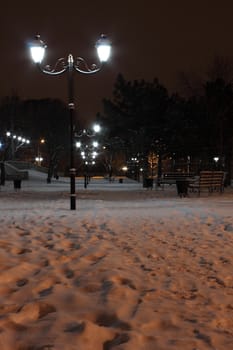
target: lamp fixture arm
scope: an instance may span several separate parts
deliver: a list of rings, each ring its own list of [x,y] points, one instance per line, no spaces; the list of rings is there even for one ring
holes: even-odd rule
[[[50,75],[58,75],[62,74],[67,71],[68,67],[68,65],[65,60],[64,58],[59,58],[56,62],[53,68],[49,65],[43,66],[39,63],[37,63],[38,68],[44,73]]]
[[[90,67],[87,63],[82,57],[77,57],[75,62],[74,63],[73,59],[72,55],[68,55],[68,64],[64,58],[59,58],[56,62],[53,68],[49,65],[42,66],[40,63],[37,63],[38,68],[44,73],[50,75],[60,75],[67,71],[70,66],[75,70],[80,73],[85,74],[91,74],[96,73],[101,70],[102,65],[98,66],[96,64],[92,64]]]
[[[97,72],[100,71],[100,70],[102,66],[101,65],[97,66],[96,64],[92,64],[91,66],[88,65],[84,58],[80,57],[77,57],[75,62],[73,66],[75,70],[79,72],[79,73],[86,74],[92,74]]]
[[[82,130],[78,131],[80,132],[75,132],[75,137],[79,138],[82,137],[86,136],[91,137],[95,136],[95,134],[90,132],[88,129],[84,129]]]

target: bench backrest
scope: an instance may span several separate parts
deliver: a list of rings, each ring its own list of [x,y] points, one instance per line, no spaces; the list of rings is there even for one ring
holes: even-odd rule
[[[201,187],[218,187],[223,186],[224,172],[222,171],[202,171],[200,172],[199,185]]]
[[[212,180],[212,186],[217,186],[222,185],[223,187],[224,183],[224,172],[222,171],[213,171]]]

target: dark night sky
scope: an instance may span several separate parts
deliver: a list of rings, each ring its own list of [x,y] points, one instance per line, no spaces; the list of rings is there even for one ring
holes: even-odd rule
[[[19,2],[15,0],[2,8],[0,15],[1,37],[1,73],[0,96],[10,95],[13,91],[23,98],[42,98],[46,97],[61,98],[66,102],[67,92],[66,77],[49,77],[39,72],[30,60],[26,46],[27,41],[39,32],[48,46],[46,63],[52,64],[60,57],[66,57],[70,52],[75,56],[83,56],[90,64],[95,62],[95,53],[94,44],[101,33],[107,34],[112,41],[113,49],[111,61],[105,69],[95,75],[85,76],[77,73],[75,77],[75,97],[80,119],[85,120],[93,119],[96,113],[102,110],[101,101],[103,97],[111,97],[113,85],[117,75],[120,71],[126,79],[131,80],[144,78],[149,81],[156,77],[171,91],[175,91],[177,84],[177,75],[179,71],[187,71],[198,72],[206,69],[216,55],[226,57],[233,57],[233,0],[159,0],[91,1],[41,1],[35,2],[23,0]]]

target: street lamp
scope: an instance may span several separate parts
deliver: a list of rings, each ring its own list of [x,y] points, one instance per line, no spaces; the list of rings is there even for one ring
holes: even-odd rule
[[[84,187],[87,188],[87,184],[89,183],[88,169],[88,165],[93,165],[95,164],[95,160],[98,155],[97,150],[99,145],[98,141],[93,140],[92,143],[88,143],[86,144],[79,141],[76,142],[76,149],[77,147],[80,151],[80,154],[84,163],[85,168],[83,169],[85,170],[84,177]],[[95,135],[90,136],[89,134],[89,137],[91,137]],[[83,135],[87,135],[86,133]]]
[[[25,145],[29,145],[30,144],[30,140],[25,138],[21,136],[17,136],[16,134],[11,131],[7,131],[6,134],[7,138],[10,138],[11,144],[11,156],[13,161],[15,154],[18,150],[20,148]]]
[[[90,142],[89,138],[92,138],[98,134],[101,130],[101,128],[99,124],[94,124],[91,129],[85,129],[81,130],[77,133],[75,133],[75,137],[80,138],[81,138],[82,142],[77,140],[76,144],[76,148],[79,148],[81,152],[80,153],[82,158],[84,162],[85,169],[84,178],[84,186],[86,189],[88,182],[89,184],[88,177],[88,166],[89,164],[93,165],[95,164],[95,160],[93,160],[97,157],[98,153],[94,150],[99,147],[99,145],[98,141],[93,140],[95,141]]]
[[[42,160],[43,162],[43,157],[39,156],[38,156],[34,158],[36,159],[35,160],[40,167],[41,165]]]
[[[84,129],[80,130],[77,134],[77,132],[75,133],[75,137],[79,137],[78,138],[87,136],[88,137],[92,137],[94,136],[101,131],[101,126],[98,124],[94,124],[91,129]]]
[[[41,166],[41,162],[44,160],[41,153],[41,149],[40,146],[45,144],[45,140],[44,138],[40,138],[37,142],[37,157],[36,155],[35,160],[38,166]]]
[[[70,209],[75,211],[76,207],[75,178],[76,172],[74,165],[74,111],[75,107],[74,100],[73,77],[74,71],[84,74],[92,74],[98,72],[101,68],[103,63],[107,61],[110,55],[111,47],[110,43],[106,36],[102,34],[95,46],[97,51],[100,63],[99,65],[93,64],[89,67],[85,60],[81,57],[74,58],[72,54],[69,54],[67,59],[63,58],[59,58],[56,63],[54,67],[48,65],[42,66],[41,64],[45,55],[45,51],[47,47],[45,43],[41,40],[39,35],[37,35],[34,41],[30,45],[30,50],[32,59],[43,73],[55,76],[67,72],[68,76],[68,106],[70,117]]]
[[[219,159],[221,159],[217,156],[216,155],[213,159],[215,164],[215,169],[218,169],[219,167]]]

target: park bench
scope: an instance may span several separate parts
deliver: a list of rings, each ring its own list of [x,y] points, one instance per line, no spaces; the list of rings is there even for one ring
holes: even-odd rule
[[[222,193],[224,189],[224,172],[222,171],[201,171],[199,177],[197,181],[193,183],[190,183],[189,186],[190,192],[196,192],[200,195],[201,192],[205,190],[209,193],[215,192],[219,192]]]
[[[163,174],[162,177],[157,180],[157,187],[160,186],[161,186],[163,189],[165,184],[171,185],[177,183],[178,180],[180,182],[185,181],[194,181],[195,177],[195,174],[190,172],[186,173],[180,172],[169,172]]]

